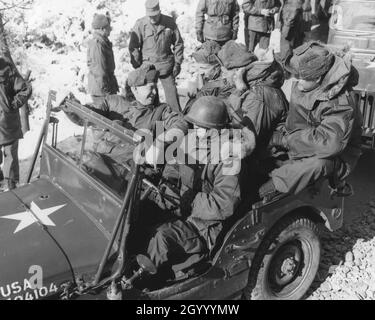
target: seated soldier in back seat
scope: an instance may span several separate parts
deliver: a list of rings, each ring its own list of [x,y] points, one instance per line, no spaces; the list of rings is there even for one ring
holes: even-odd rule
[[[258,59],[252,52],[248,52],[245,46],[230,39],[219,51],[213,44],[207,43],[199,52],[195,53],[194,58],[199,62],[205,62],[211,64],[213,67],[206,75],[203,80],[203,87],[198,89],[200,90],[194,94],[190,93],[191,97],[186,106],[184,112],[188,112],[195,100],[203,96],[215,96],[219,98],[226,99],[236,90],[235,84],[232,80],[233,77],[228,77],[228,74],[234,73],[238,68],[247,67],[252,63]]]
[[[286,152],[289,158],[281,167],[274,170],[270,173],[271,179],[260,188],[260,194],[262,198],[266,197],[271,198],[278,193],[291,193],[296,194],[318,179],[333,176],[332,187],[343,186],[342,182],[353,170],[361,154],[362,117],[359,108],[354,104],[350,93],[358,80],[358,75],[352,65],[350,57],[333,53],[328,47],[317,42],[310,42],[295,49],[293,54],[286,61],[285,66],[287,70],[295,75],[300,80],[293,86],[289,113],[285,123],[273,136],[271,140],[271,147],[277,147]]]

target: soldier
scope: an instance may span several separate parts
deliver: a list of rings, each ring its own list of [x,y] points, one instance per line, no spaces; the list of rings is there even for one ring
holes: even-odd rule
[[[271,33],[275,29],[275,24],[274,15],[278,13],[281,5],[279,0],[262,1],[263,0],[245,0],[242,5],[242,8],[245,14],[248,18],[247,26],[249,31],[248,34],[249,37],[248,42],[248,47],[249,51],[253,52],[258,42],[261,49],[268,49],[269,46]]]
[[[190,266],[206,258],[215,245],[219,234],[223,227],[223,223],[234,214],[240,201],[239,174],[226,175],[224,171],[225,166],[233,159],[223,159],[217,164],[211,164],[179,165],[180,180],[182,184],[181,189],[181,210],[187,212],[188,218],[184,220],[177,220],[163,224],[155,232],[148,246],[148,253],[151,259],[159,270],[159,278],[170,277],[171,266],[185,262]],[[213,139],[220,139],[220,134],[212,134],[212,130],[219,130],[225,128],[229,125],[229,119],[225,103],[216,97],[202,97],[195,102],[185,119],[199,130],[198,136],[202,139],[209,136]]]
[[[124,97],[117,95],[112,95],[105,98],[98,112],[112,120],[116,120],[123,125],[130,125],[134,130],[145,129],[150,130],[154,135],[156,131],[156,124],[158,121],[163,124],[165,130],[170,131],[165,134],[165,142],[172,140],[178,130],[181,133],[186,134],[189,126],[180,114],[172,110],[170,106],[160,103],[157,90],[158,72],[153,65],[146,65],[133,71],[129,75],[127,81],[137,101],[129,102]],[[128,162],[133,159],[133,150],[129,147],[125,147],[117,137],[107,134],[98,140],[97,146],[95,151],[102,154],[107,154],[118,163]]]
[[[305,25],[303,19],[303,0],[284,0],[284,1],[280,15],[281,24],[280,57],[280,62],[285,62],[285,59],[292,54],[292,50],[298,46],[302,45],[304,38],[304,31]]]
[[[129,73],[127,82],[137,100],[131,101],[120,95],[110,95],[104,98],[102,102],[93,106],[88,105],[86,106],[117,124],[133,131],[144,129],[149,130],[153,136],[156,132],[156,126],[158,122],[162,125],[165,132],[164,140],[167,144],[177,137],[178,138],[186,134],[188,130],[188,124],[180,113],[175,112],[166,104],[160,104],[157,90],[158,72],[153,65],[146,65]],[[91,127],[93,135],[93,145],[90,151],[86,152],[84,166],[89,172],[113,189],[121,193],[123,190],[125,168],[123,164],[130,166],[134,159],[134,146],[126,143],[113,134]],[[68,117],[78,125],[82,125],[83,121],[74,114],[67,113]],[[65,98],[60,104],[64,103]]]
[[[284,82],[282,67],[273,59],[273,54],[270,61],[256,61],[257,59],[253,54],[247,51],[243,44],[235,46],[228,42],[218,54],[218,58],[222,65],[223,79],[232,87],[227,98],[230,106],[231,116],[244,118],[244,124],[257,135],[257,150],[268,145],[269,140],[278,124],[285,116],[287,109],[287,102],[281,88]]]
[[[1,94],[0,103],[0,165],[3,164],[3,171],[0,167],[0,182],[6,181],[5,189],[11,190],[16,188],[19,178],[18,144],[19,139],[23,139],[19,110],[27,101],[30,97],[32,92],[32,88],[30,84],[22,79],[17,72],[4,58],[0,58],[0,90]]]
[[[115,68],[114,54],[113,53],[112,44],[108,38],[111,32],[110,18],[108,16],[100,14],[95,14],[92,21],[93,36],[88,43],[87,58],[87,64],[89,69],[88,80],[88,91],[91,95],[94,103],[99,105],[107,95],[116,94],[119,89],[117,80],[114,74]]]
[[[138,68],[143,64],[153,64],[159,72],[160,79],[163,86],[167,102],[172,108],[176,112],[180,111],[180,105],[178,97],[175,79],[181,72],[181,66],[183,59],[184,44],[178,28],[173,18],[162,14],[160,8],[158,0],[146,0],[146,12],[147,16],[142,18],[137,21],[131,33],[129,45],[129,50],[131,58],[131,62],[134,68]]]
[[[237,43],[233,40],[230,40],[224,45],[218,53],[214,55],[218,65],[214,67],[205,79],[203,87],[196,93],[195,98],[190,100],[187,104],[186,111],[188,110],[197,98],[204,96],[215,96],[224,99],[228,99],[235,89],[234,75],[239,68],[248,66],[253,62],[257,60],[257,57],[252,53],[247,51],[246,47],[242,44]]]
[[[114,56],[113,52],[112,45],[108,38],[112,29],[110,24],[111,22],[108,16],[101,14],[95,14],[92,21],[93,37],[88,43],[87,60],[89,70],[88,81],[88,90],[92,97],[94,103],[100,104],[105,96],[111,94],[116,94],[119,89],[117,80],[114,74],[115,66]]]
[[[271,197],[279,192],[296,194],[315,181],[323,177],[332,177],[331,186],[336,188],[353,171],[361,154],[362,117],[350,94],[354,85],[358,82],[358,77],[348,55],[342,57],[332,52],[325,46],[317,42],[309,42],[295,49],[292,56],[286,60],[286,69],[300,79],[292,89],[292,94],[290,104],[290,111],[282,130],[276,131],[269,145],[278,147],[286,151],[290,159],[282,166],[271,173],[271,179],[260,190],[260,196],[265,197]]]
[[[197,40],[202,43],[209,39],[217,42],[221,45],[223,45],[230,40],[236,40],[238,35],[239,21],[239,15],[240,9],[237,0],[200,0],[196,12],[196,26]],[[206,14],[208,18],[204,18]]]

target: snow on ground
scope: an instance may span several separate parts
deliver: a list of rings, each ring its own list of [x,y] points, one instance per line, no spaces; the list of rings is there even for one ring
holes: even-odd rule
[[[104,13],[108,11],[111,15],[113,31],[110,38],[114,45],[114,51],[116,63],[116,74],[120,87],[123,89],[127,75],[132,69],[127,48],[130,31],[137,19],[145,15],[144,0],[116,0],[112,1],[90,0],[35,0],[33,7],[25,11],[23,24],[16,24],[11,26],[13,33],[24,33],[24,45],[15,48],[14,58],[21,72],[25,74],[28,69],[32,70],[34,98],[30,102],[33,111],[31,119],[31,132],[27,133],[22,141],[19,154],[21,159],[25,159],[32,154],[45,114],[45,108],[49,90],[55,90],[60,94],[71,91],[83,102],[91,101],[85,94],[87,69],[86,64],[86,43],[90,36],[90,26],[93,15],[97,12]],[[186,88],[196,71],[191,55],[199,44],[196,39],[194,24],[196,7],[199,0],[160,0],[161,6],[163,12],[177,17],[177,21],[185,43],[185,59],[180,76],[177,80],[178,87],[182,89]],[[243,42],[243,20],[241,14],[241,23],[239,35],[239,41]],[[161,89],[161,99],[164,99],[164,93]]]

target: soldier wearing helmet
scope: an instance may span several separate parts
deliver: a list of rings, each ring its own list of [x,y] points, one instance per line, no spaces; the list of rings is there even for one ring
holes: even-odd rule
[[[182,164],[178,165],[179,179],[181,186],[181,214],[184,219],[166,223],[157,229],[148,245],[148,254],[160,272],[159,276],[170,276],[171,266],[187,261],[188,265],[196,263],[207,257],[209,253],[215,245],[218,236],[226,219],[232,216],[235,212],[240,200],[240,193],[239,172],[227,175],[224,170],[226,165],[234,159],[228,156],[228,159],[222,159],[217,163],[198,163],[194,165]],[[220,130],[229,127],[229,117],[225,103],[216,97],[202,97],[195,102],[184,119],[197,129],[198,140],[210,138],[210,143],[207,144],[209,156],[216,139],[220,139]]]
[[[292,89],[289,113],[285,123],[280,130],[276,131],[271,141],[271,146],[279,148],[287,152],[289,159],[285,164],[271,173],[271,179],[259,190],[262,197],[271,196],[277,192],[288,193],[298,193],[311,183],[323,177],[332,177],[330,184],[334,187],[340,184],[353,170],[361,154],[361,135],[362,117],[350,94],[358,79],[358,75],[352,65],[350,56],[335,54],[323,44],[312,41],[301,46],[294,50],[293,55],[286,60],[286,68],[299,79]]]

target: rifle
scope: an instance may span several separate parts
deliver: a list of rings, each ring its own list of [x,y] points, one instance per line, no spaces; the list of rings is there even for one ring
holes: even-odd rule
[[[29,131],[30,131],[29,114],[30,112],[29,107],[27,101],[19,110],[21,124],[21,128],[24,135],[25,134]],[[25,81],[30,81],[31,71],[30,69],[25,76]]]

